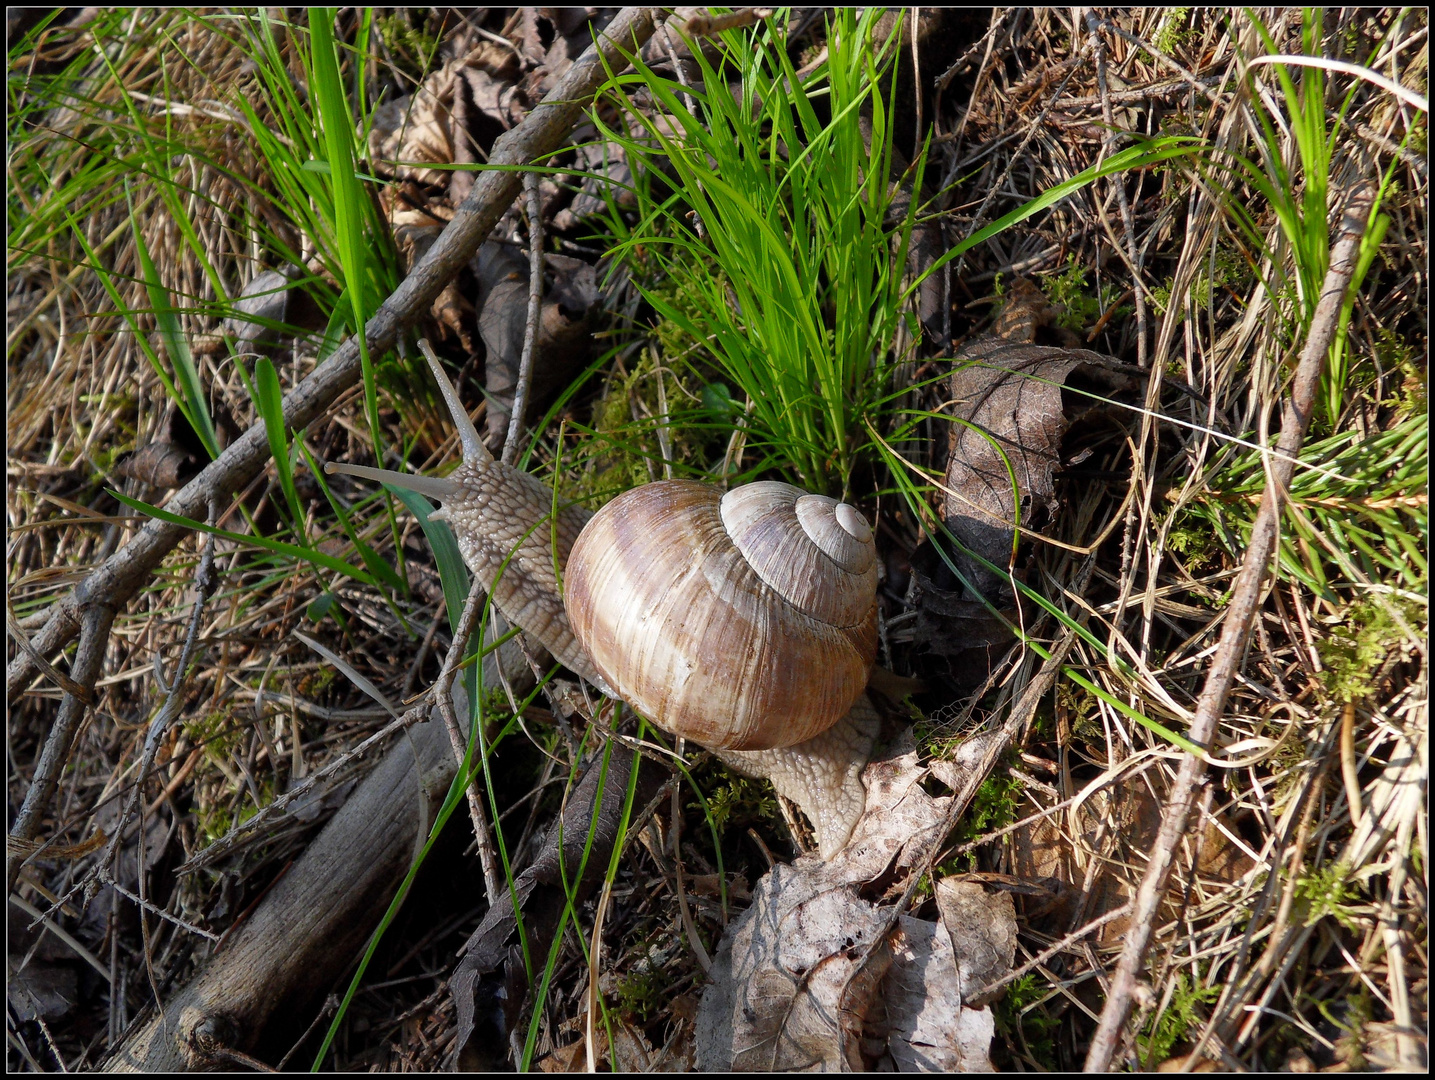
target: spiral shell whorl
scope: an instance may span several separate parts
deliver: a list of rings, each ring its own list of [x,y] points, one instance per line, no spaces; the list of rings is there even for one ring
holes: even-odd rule
[[[632,706],[663,728],[711,748],[760,749],[801,743],[837,723],[863,689],[875,654],[875,559],[822,503],[815,503],[802,515],[793,509],[805,494],[786,485],[757,485],[758,493],[737,489],[726,497],[715,487],[688,481],[664,481],[629,491],[603,507],[578,539],[565,572],[565,604],[574,633],[605,680]],[[818,520],[816,542],[802,525],[804,515]],[[812,577],[826,580],[813,588]]]
[[[838,627],[856,626],[868,618],[876,592],[876,558],[871,532],[861,515],[848,505],[773,480],[738,487],[723,495],[720,514],[729,537],[761,579],[795,607],[817,619]]]

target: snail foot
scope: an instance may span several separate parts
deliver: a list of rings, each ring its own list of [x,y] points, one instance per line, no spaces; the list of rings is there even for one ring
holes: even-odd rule
[[[865,808],[866,792],[861,776],[880,727],[880,718],[864,694],[835,726],[807,741],[788,747],[756,751],[719,750],[714,752],[725,764],[744,775],[768,779],[779,794],[797,804],[812,824],[822,859],[830,859],[844,848]]]

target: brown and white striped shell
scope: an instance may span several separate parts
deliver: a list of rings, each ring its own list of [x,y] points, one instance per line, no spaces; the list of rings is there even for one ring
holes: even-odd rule
[[[865,519],[851,506],[777,482],[754,483],[726,492],[708,484],[675,480],[647,484],[617,497],[598,511],[575,542],[564,572],[564,603],[573,632],[602,678],[629,704],[660,727],[713,749],[757,750],[801,744],[828,729],[844,716],[864,690],[876,651],[876,557],[872,533]]]

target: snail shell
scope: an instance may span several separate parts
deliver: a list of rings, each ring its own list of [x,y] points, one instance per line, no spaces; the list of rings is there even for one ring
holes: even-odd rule
[[[564,602],[573,633],[604,680],[631,706],[662,728],[713,749],[757,750],[795,745],[826,731],[842,718],[864,690],[877,647],[875,544],[866,520],[851,506],[777,482],[759,482],[728,491],[692,481],[659,481],[629,491],[603,506],[578,536],[565,569]]]

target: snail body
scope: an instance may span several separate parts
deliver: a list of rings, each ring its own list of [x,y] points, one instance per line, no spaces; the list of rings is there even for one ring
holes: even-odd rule
[[[557,660],[609,695],[623,700],[660,727],[715,751],[724,762],[746,774],[766,777],[811,818],[824,858],[843,847],[866,803],[860,776],[878,721],[863,694],[877,646],[875,546],[869,526],[853,507],[773,481],[728,490],[691,481],[659,481],[625,492],[593,514],[575,505],[556,509],[552,492],[535,477],[496,460],[489,454],[434,354],[421,343],[459,431],[464,462],[445,479],[332,463],[325,470],[365,477],[437,498],[444,506],[431,517],[450,522],[465,560],[506,618],[540,641]]]

